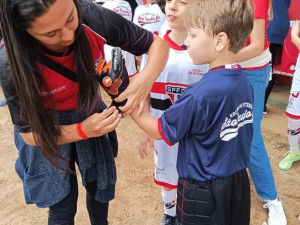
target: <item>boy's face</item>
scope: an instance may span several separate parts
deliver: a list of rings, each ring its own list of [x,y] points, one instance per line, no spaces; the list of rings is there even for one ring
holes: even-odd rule
[[[209,63],[213,61],[216,55],[215,42],[214,38],[209,36],[203,29],[199,28],[189,28],[188,31],[188,35],[186,39],[184,44],[187,46],[189,54],[192,59],[192,60],[195,65],[199,65]]]
[[[191,0],[166,0],[165,11],[167,19],[169,26],[173,29],[185,29],[184,25],[183,16],[183,15],[186,10],[188,5]]]

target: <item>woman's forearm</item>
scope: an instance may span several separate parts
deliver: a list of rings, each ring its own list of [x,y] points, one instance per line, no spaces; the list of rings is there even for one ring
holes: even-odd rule
[[[154,35],[154,40],[148,52],[148,61],[144,69],[142,70],[145,72],[150,72],[146,74],[151,74],[151,75],[147,77],[154,82],[154,81],[162,71],[163,70],[168,59],[169,51],[169,47],[167,43],[159,37],[156,35]]]
[[[250,35],[250,39],[251,43],[247,46],[239,51],[235,56],[235,61],[238,62],[243,62],[245,61],[253,58],[260,55],[264,51],[265,33],[265,20],[263,19],[254,19],[254,26],[252,31]]]
[[[82,122],[79,131],[77,125],[79,124],[64,125],[60,125],[61,134],[58,138],[57,145],[60,145],[74,142],[82,140],[85,138],[99,137],[112,131],[115,130],[121,120],[121,116],[116,108],[117,107],[111,107],[101,113],[95,113],[87,118]],[[21,136],[27,145],[37,146],[33,133],[29,132],[30,133],[20,133]],[[79,135],[81,131],[81,136]]]
[[[75,142],[83,139],[78,135],[77,130],[77,124],[71,124],[73,125],[68,125],[60,126],[61,130],[61,136],[58,138],[57,145],[60,145]],[[27,145],[37,146],[37,144],[34,138],[34,136],[32,132],[28,132],[30,133],[20,133],[21,136]]]

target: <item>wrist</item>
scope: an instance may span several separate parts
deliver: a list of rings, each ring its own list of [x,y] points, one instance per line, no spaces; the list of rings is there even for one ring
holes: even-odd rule
[[[83,139],[81,140],[87,140],[89,138],[86,134],[82,129],[82,121],[80,124],[79,122],[76,126],[77,130],[77,134]]]

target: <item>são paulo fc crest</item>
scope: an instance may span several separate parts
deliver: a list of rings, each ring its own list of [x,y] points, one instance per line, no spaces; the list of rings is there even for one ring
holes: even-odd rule
[[[174,105],[174,102],[178,99],[181,94],[183,94],[187,86],[188,85],[175,85],[177,86],[171,85],[166,85],[166,94],[168,95]]]

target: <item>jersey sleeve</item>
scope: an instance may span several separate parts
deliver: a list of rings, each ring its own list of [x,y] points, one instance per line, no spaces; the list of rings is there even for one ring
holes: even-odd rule
[[[100,35],[104,38],[109,45],[113,46],[117,46],[124,50],[129,52],[135,55],[142,55],[148,51],[153,41],[153,34],[150,32],[132,23],[116,13],[112,11],[95,4],[83,0],[83,22]]]
[[[21,119],[20,115],[20,111],[19,102],[16,91],[12,83],[10,70],[7,56],[4,48],[3,46],[0,50],[0,83],[7,103],[11,117],[13,123],[18,132],[24,133],[29,132],[30,132],[30,129],[28,123],[27,123]]]
[[[183,93],[179,99],[168,109],[165,112],[158,120],[158,128],[161,135],[167,144],[171,146],[181,140],[185,137],[190,136],[194,134],[199,134],[204,129],[205,121],[205,116],[202,109],[201,105],[197,99],[191,94],[188,93],[188,88],[185,93]]]

